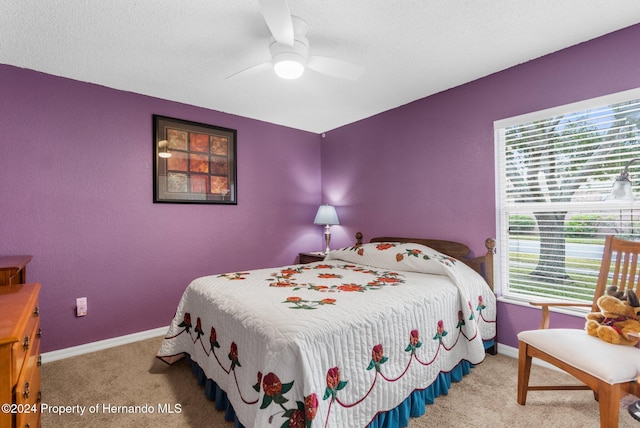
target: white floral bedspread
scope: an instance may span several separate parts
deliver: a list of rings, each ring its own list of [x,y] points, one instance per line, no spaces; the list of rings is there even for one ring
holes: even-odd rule
[[[209,276],[195,279],[185,291],[168,332],[156,356],[171,363],[186,353],[226,392],[240,422],[246,427],[279,427],[288,421],[290,426],[331,427],[341,426],[364,427],[380,412],[395,408],[414,390],[427,388],[441,372],[450,372],[462,359],[477,364],[485,358],[483,341],[495,338],[496,299],[483,279],[463,263],[416,244],[378,243],[336,250],[323,262]]]

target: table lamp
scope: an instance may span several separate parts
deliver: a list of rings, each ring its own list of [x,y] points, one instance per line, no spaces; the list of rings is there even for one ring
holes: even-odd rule
[[[325,249],[323,253],[325,254],[329,253],[330,249],[329,245],[330,243],[330,225],[339,225],[339,222],[336,211],[334,206],[328,205],[321,205],[318,210],[314,220],[314,224],[321,225],[325,225],[324,238],[325,236]]]

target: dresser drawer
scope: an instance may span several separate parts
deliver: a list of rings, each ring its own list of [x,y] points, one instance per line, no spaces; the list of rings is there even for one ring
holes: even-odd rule
[[[34,305],[29,309],[30,315],[25,327],[19,337],[20,341],[13,344],[12,348],[13,364],[11,376],[12,382],[16,382],[24,365],[25,362],[32,353],[32,351],[36,346],[39,350],[40,335],[39,326],[39,310],[38,301],[36,301]]]
[[[15,408],[15,413],[9,412],[0,412],[0,428],[17,427],[40,428],[40,415],[39,411],[41,375],[40,366],[40,320],[38,307],[40,283],[0,286],[0,404],[12,404]]]
[[[18,410],[16,414],[16,427],[27,427],[35,428],[39,427],[40,414],[39,410],[39,406],[41,399],[41,374],[39,352],[39,339],[35,345],[32,352],[27,359],[21,374],[16,385],[14,401]]]

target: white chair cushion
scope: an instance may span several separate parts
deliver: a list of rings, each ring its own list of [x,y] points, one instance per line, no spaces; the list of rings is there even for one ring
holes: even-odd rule
[[[571,329],[556,329],[552,328],[519,332],[518,336],[519,340],[535,347],[546,353],[596,377],[609,384],[616,384],[631,381],[635,381],[640,373],[640,349],[636,347],[610,344],[596,337],[588,335],[585,330]]]

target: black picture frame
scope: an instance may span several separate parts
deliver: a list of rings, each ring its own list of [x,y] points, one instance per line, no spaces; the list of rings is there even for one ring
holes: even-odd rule
[[[153,115],[153,203],[237,204],[237,130],[157,115]]]

